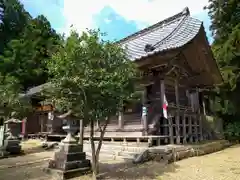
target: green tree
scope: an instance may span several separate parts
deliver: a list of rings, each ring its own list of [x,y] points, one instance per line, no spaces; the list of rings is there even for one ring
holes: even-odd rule
[[[110,116],[114,115],[118,112],[122,105],[122,102],[130,97],[134,90],[134,79],[136,75],[136,69],[132,62],[128,60],[124,51],[116,44],[106,41],[101,40],[99,31],[91,31],[83,33],[80,37],[76,32],[72,32],[71,34],[67,39],[64,47],[60,49],[60,51],[53,56],[53,60],[48,62],[49,72],[53,75],[51,92],[52,91],[51,97],[59,111],[71,111],[73,115],[84,120],[84,123],[90,124],[91,131],[90,134],[92,153],[92,167],[94,178],[97,174],[99,169],[99,155],[106,127],[109,122]],[[100,129],[101,133],[99,143],[97,147],[95,147],[93,136],[94,136],[94,122],[100,121]]]
[[[206,8],[208,9],[209,15],[211,19],[211,25],[210,29],[212,30],[214,37],[214,43],[223,43],[229,39],[229,36],[238,25],[239,27],[240,18],[239,14],[240,8],[240,4],[239,0],[209,0],[209,4]]]
[[[240,0],[209,0],[209,4],[207,7],[212,24],[210,27],[213,33],[214,41],[212,47],[214,54],[220,68],[224,81],[222,85],[218,87],[213,95],[215,100],[213,104],[216,111],[220,116],[224,118],[226,124],[230,123],[228,122],[238,120],[240,116],[239,107],[240,109],[240,95],[239,97],[240,89],[240,41],[240,4]]]
[[[55,53],[61,44],[61,37],[52,29],[50,24],[48,20],[43,16],[38,16],[37,18],[30,20],[23,31],[20,36],[15,39],[11,40],[8,44],[8,48],[5,49],[4,54],[1,59],[0,66],[0,71],[5,75],[13,76],[18,79],[18,80],[25,90],[30,87],[36,86],[42,84],[46,82],[48,78],[47,61],[49,61],[53,53]]]
[[[9,76],[2,76],[0,73],[0,94],[1,98],[0,107],[0,116],[5,120],[7,120],[10,116],[12,112],[15,112],[18,117],[21,118],[25,117],[28,112],[31,111],[31,106],[29,100],[25,98],[21,95],[21,87],[17,80],[13,77]]]
[[[20,35],[27,24],[29,19],[31,18],[28,12],[26,12],[23,6],[19,1],[20,0],[0,0],[0,6],[1,12],[0,17],[1,21],[0,28],[0,40],[1,38],[0,45],[0,54],[2,54],[7,45],[10,40],[16,38]]]

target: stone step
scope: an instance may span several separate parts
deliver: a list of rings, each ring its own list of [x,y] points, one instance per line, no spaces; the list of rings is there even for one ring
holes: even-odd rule
[[[118,159],[119,160],[121,159],[124,160],[122,159],[127,160],[133,160],[133,156],[134,157],[132,154],[122,153],[123,154],[119,153],[115,154],[103,152],[100,152],[100,160],[105,160],[109,159],[110,160],[114,160]],[[91,158],[92,154],[91,151],[85,151],[87,156]]]
[[[146,149],[148,148],[146,147],[127,146],[115,145],[109,145],[103,144],[101,148],[102,149],[104,149],[116,151],[121,151],[136,152],[141,152],[145,150]],[[84,148],[91,148],[91,145],[89,144],[84,144]],[[96,146],[97,148],[97,144],[95,144]]]
[[[122,151],[120,152],[118,152],[118,156],[123,156],[123,157],[127,156],[132,158],[133,159],[135,155],[140,154],[138,153],[130,152]]]
[[[110,152],[114,153],[119,152],[123,152],[130,153],[139,154],[139,153],[144,151],[145,149],[140,150],[136,150],[132,151],[134,150],[131,151],[122,149],[115,149],[105,148],[101,148],[101,152]],[[89,147],[85,147],[84,150],[89,151],[92,149]]]
[[[105,159],[112,159],[110,160],[121,159],[132,160],[134,157],[134,155],[138,154],[144,151],[144,150],[148,148],[146,147],[126,146],[123,146],[116,144],[102,144],[102,146],[100,152],[100,158],[104,160]],[[86,152],[87,155],[91,157],[91,144],[85,142],[83,151]],[[96,144],[95,143],[97,149],[97,142]]]
[[[143,147],[129,146],[114,145],[108,144],[102,144],[101,151],[105,151],[110,152],[108,151],[114,152],[118,152],[123,151],[137,153],[144,151],[146,148],[147,150],[147,147]],[[84,150],[86,150],[90,151],[91,149],[91,145],[89,144],[84,144]],[[95,144],[96,149],[97,148],[97,144]],[[49,144],[54,144],[56,143],[52,143],[52,142]]]
[[[135,155],[141,153],[139,152],[132,152],[117,150],[101,149],[100,152],[100,154],[104,154],[105,156],[105,154],[109,155],[118,156],[131,156],[131,157]],[[84,152],[91,152],[91,148],[84,148]]]
[[[105,157],[111,159],[130,159],[132,160],[136,154],[138,154],[141,152],[132,152],[119,150],[105,149],[104,148],[100,150],[100,157],[103,158]],[[89,147],[85,147],[84,149],[84,153],[85,151],[90,157],[91,155],[91,148]]]
[[[141,147],[148,147],[148,143],[144,142],[136,143],[138,142],[126,142],[118,141],[120,142],[116,141],[112,142],[113,141],[104,141],[103,144],[114,145],[128,146]],[[90,144],[90,142],[88,141],[84,141],[84,144]],[[97,141],[95,141],[95,144],[99,142]]]
[[[100,159],[103,160],[132,160],[134,156],[134,154],[137,154],[133,152],[126,152],[128,151],[123,152],[120,150],[113,150],[108,148],[108,149],[101,148],[100,153]],[[90,146],[86,147],[85,145],[83,151],[85,152],[87,156],[91,158],[92,154],[92,151]],[[56,150],[60,147],[58,147],[56,145],[55,150]]]
[[[114,155],[117,154],[113,151],[105,149],[101,149],[100,152],[101,154],[105,154]],[[86,152],[91,152],[92,151],[91,148],[84,148],[83,151]]]

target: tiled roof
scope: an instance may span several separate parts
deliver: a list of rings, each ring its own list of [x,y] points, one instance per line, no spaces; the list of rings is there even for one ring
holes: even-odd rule
[[[118,42],[116,42],[123,46],[126,50],[130,60],[134,61],[162,51],[176,48],[181,47],[193,39],[198,33],[202,24],[200,20],[190,17],[189,9],[185,8],[183,11],[171,17],[138,32],[123,39]]]
[[[29,89],[26,93],[25,96],[31,96],[41,92],[46,88],[48,88],[50,85],[50,83],[47,83],[37,86],[34,87]]]

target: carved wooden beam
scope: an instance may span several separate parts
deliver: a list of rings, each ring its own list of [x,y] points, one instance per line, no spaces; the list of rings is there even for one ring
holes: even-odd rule
[[[186,58],[182,52],[179,52],[176,56],[169,60],[164,64],[163,64],[156,66],[151,67],[157,70],[160,67],[166,66],[164,67],[170,68],[170,70],[166,70],[169,72],[165,73],[161,73],[163,74],[160,76],[164,76],[168,75],[173,72],[177,75],[187,77],[195,76],[197,73],[194,72],[189,65],[186,59]]]
[[[135,61],[136,64],[138,68],[143,69],[149,68],[163,64],[165,64],[169,62],[169,58],[170,59],[176,56],[179,52],[179,49],[178,51],[174,50],[173,51],[169,50],[171,51],[161,52],[160,52],[154,55],[151,55],[145,58],[143,58],[140,60]]]
[[[159,65],[155,66],[150,66],[152,67],[143,72],[142,79],[140,80],[140,84],[152,84],[156,78],[161,79],[163,79],[172,75],[172,79],[176,78],[176,76],[180,76],[179,83],[184,85],[186,86],[195,87],[200,86],[198,87],[202,87],[213,84],[212,83],[211,78],[209,78],[209,73],[205,72],[200,72],[198,73],[194,72],[188,64],[185,57],[183,54],[184,53],[180,53],[164,64]]]

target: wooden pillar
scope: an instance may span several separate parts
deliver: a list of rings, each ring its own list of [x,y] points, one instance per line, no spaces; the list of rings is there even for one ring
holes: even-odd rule
[[[199,135],[199,140],[202,141],[203,139],[203,131],[202,120],[203,118],[201,117],[206,115],[205,102],[204,101],[204,97],[202,94],[201,98],[202,97],[203,113],[203,114],[202,116],[201,112],[199,108],[198,114],[197,118],[198,116],[199,133],[198,131]],[[198,94],[200,91],[200,89],[197,89]]]
[[[26,136],[26,130],[27,118],[24,118],[22,121],[21,128],[22,140],[24,140]],[[0,124],[0,126],[1,126],[1,125]],[[0,145],[0,147],[1,147],[1,146]]]
[[[194,92],[190,93],[190,101],[192,112],[190,116],[189,117],[189,133],[188,131],[189,138],[189,142],[192,143],[193,141],[193,126],[192,128],[194,118],[195,110],[195,103],[196,99],[195,101],[196,98],[194,93],[192,93]]]
[[[189,128],[189,123],[190,119],[189,115],[187,115],[184,111],[183,116],[183,144],[186,144],[187,142],[187,134],[186,127],[187,129],[186,123],[187,117],[188,119],[188,126]],[[189,90],[186,90],[186,94],[188,101],[188,102],[187,106],[190,107],[191,107],[191,96],[190,98],[191,94],[190,96]]]
[[[199,88],[196,88],[196,100],[198,104],[198,107],[195,118],[195,130],[196,142],[200,141],[199,140],[199,134],[198,129],[199,129],[199,132],[200,130],[200,128],[197,128],[199,127],[197,126],[201,123],[199,123],[200,119],[201,107],[200,109],[199,98],[199,92],[200,92]]]
[[[192,93],[190,93],[190,103],[192,111],[193,113],[195,109],[194,106],[194,94]]]
[[[180,144],[180,127],[179,123],[180,119],[180,114],[179,99],[179,89],[178,80],[176,80],[175,83],[175,90],[176,104],[177,108],[176,113],[175,119],[176,117],[176,140],[177,144]]]
[[[186,130],[186,115],[184,112],[183,117],[183,125],[182,123],[183,127],[183,144],[186,144],[187,143]]]
[[[192,138],[193,133],[192,124],[193,117],[192,113],[189,117],[189,130],[188,134],[190,137],[189,138],[189,142],[192,143],[193,141],[193,136]]]
[[[51,112],[48,112],[47,129],[48,127],[47,131],[50,133],[54,132],[53,131],[53,125],[54,121],[53,123],[54,118],[53,111],[49,111]]]
[[[200,141],[198,139],[199,136],[198,135],[198,126],[199,114],[197,114],[193,117],[195,117],[194,120],[194,132],[195,138],[195,142],[196,142]]]
[[[124,115],[123,111],[119,111],[118,116],[118,125],[119,129],[123,129],[124,125]]]
[[[142,95],[142,119],[143,131],[143,135],[147,135],[148,128],[147,115],[147,87],[145,87]]]
[[[186,96],[188,100],[188,106],[191,106],[191,100],[189,90],[186,90]]]
[[[203,118],[201,114],[199,116],[199,127],[200,133],[199,131],[200,137],[200,141],[203,141],[203,129],[202,122]]]
[[[203,97],[202,101],[203,109],[203,114],[206,115],[206,107],[205,102]]]
[[[40,130],[41,132],[39,133],[43,133],[44,129],[44,121],[42,113],[39,115],[40,123]]]
[[[173,134],[173,130],[172,117],[168,117],[167,119],[169,123],[168,124],[169,132],[169,136],[170,144],[174,144]],[[164,102],[165,90],[165,84],[164,80],[160,80],[161,96],[161,100],[162,114],[163,116],[163,106]]]

